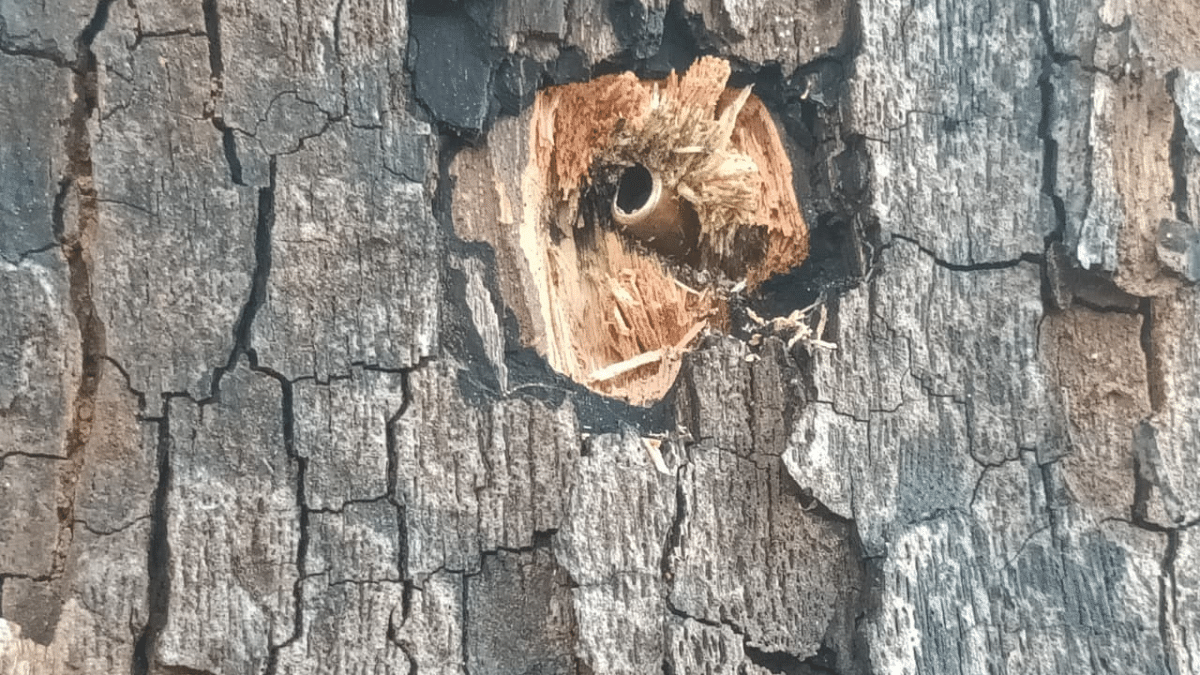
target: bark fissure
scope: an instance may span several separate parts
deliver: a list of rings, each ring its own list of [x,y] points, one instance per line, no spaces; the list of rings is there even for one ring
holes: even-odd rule
[[[49,251],[60,248],[61,244],[57,241],[51,241],[36,247],[20,252],[17,256],[15,260],[11,259],[6,256],[0,256],[0,258],[16,266],[18,266],[26,260],[30,258]]]
[[[1173,129],[1169,144],[1168,162],[1171,170],[1173,183],[1171,197],[1175,212],[1175,218],[1186,223],[1190,223],[1187,165],[1188,147],[1189,142],[1181,108],[1177,101],[1173,107]],[[1166,84],[1168,92],[1175,92],[1179,71],[1175,70],[1168,74]]]
[[[754,646],[743,628],[735,622],[727,620],[716,620],[693,615],[675,606],[668,592],[664,599],[664,606],[669,614],[681,619],[694,621],[707,627],[716,629],[729,628],[742,644],[743,654],[746,661],[774,673],[803,673],[810,665],[809,660],[803,660],[791,652],[765,650]],[[819,670],[815,672],[835,672],[831,671]]]
[[[57,529],[51,573],[55,577],[63,573],[69,548],[74,536],[76,489],[83,466],[85,448],[91,436],[95,413],[96,395],[103,372],[106,344],[105,327],[94,304],[88,244],[98,217],[98,209],[94,187],[90,135],[87,125],[97,106],[97,64],[91,45],[105,25],[112,0],[101,0],[93,16],[76,41],[78,53],[73,75],[74,105],[66,125],[67,174],[60,184],[60,199],[65,200],[67,190],[74,190],[78,197],[78,216],[73,231],[66,230],[64,202],[56,198],[54,230],[61,243],[68,270],[69,304],[80,334],[81,369],[65,444],[66,464],[58,473]]]
[[[98,536],[109,536],[115,534],[121,533],[138,524],[152,519],[152,515],[146,515],[137,517],[114,528],[97,528],[90,525],[86,519],[75,519],[74,524],[82,527],[89,532]]]
[[[416,371],[425,368],[435,357],[422,357],[415,366],[405,369],[379,369],[383,372],[400,373],[401,403],[397,410],[385,423],[387,498],[397,511],[397,521],[399,530],[398,553],[398,567],[401,578],[411,583],[412,578],[409,570],[408,557],[409,534],[407,524],[407,508],[400,498],[398,490],[399,472],[399,449],[396,437],[396,425],[406,415],[414,400],[412,388],[412,376]],[[405,617],[409,616],[406,609]]]
[[[145,416],[147,402],[145,393],[134,388],[129,372],[120,362],[110,356],[105,355],[104,359],[109,365],[116,369],[121,376],[129,393],[136,398],[138,403],[137,407],[139,411],[139,420],[144,421],[157,421],[157,418],[149,418]]]
[[[1157,443],[1153,437],[1154,431],[1150,424],[1144,420],[1134,432],[1133,472],[1134,486],[1133,500],[1130,506],[1130,523],[1140,528],[1155,532],[1165,532],[1166,528],[1150,520],[1150,505],[1154,487],[1158,480],[1153,466],[1146,466],[1152,463],[1152,458],[1144,456],[1144,453],[1153,452],[1147,445]]]
[[[811,673],[831,673],[836,672],[823,667],[813,668],[809,660],[803,660],[788,652],[764,650],[751,645],[747,640],[743,642],[743,651],[746,659],[753,664],[770,672],[782,675],[789,675],[793,673],[804,673],[806,670]]]
[[[0,575],[0,581],[7,579],[12,580],[23,580],[40,583],[46,583],[54,581],[53,577],[46,575],[29,575],[17,573],[6,574]]]
[[[397,564],[400,577],[406,580],[410,579],[408,567],[408,537],[406,515],[406,509],[398,495],[399,450],[396,437],[396,425],[411,404],[410,377],[409,372],[401,372],[402,402],[398,409],[385,423],[387,500],[396,511],[398,528]],[[406,600],[410,600],[408,589],[406,585]],[[404,616],[407,618],[408,614],[406,609]]]
[[[1072,304],[1103,314],[1113,314],[1136,315],[1141,314],[1141,310],[1133,309],[1119,305],[1103,304],[1077,297],[1072,297]]]
[[[1178,530],[1170,530],[1166,532],[1167,541],[1162,562],[1162,568],[1159,577],[1159,632],[1163,647],[1165,664],[1169,675],[1188,672],[1181,669],[1180,656],[1175,646],[1176,640],[1172,639],[1174,629],[1185,630],[1185,624],[1180,622],[1178,611],[1178,602],[1175,567],[1180,541],[1180,534]],[[1187,649],[1187,640],[1179,640]]]
[[[479,557],[481,563],[475,571],[463,570],[457,570],[443,567],[436,571],[445,571],[461,575],[465,579],[484,575],[484,568],[483,561],[489,557],[495,557],[501,554],[512,555],[525,555],[534,553],[539,550],[547,551],[553,554],[553,544],[551,538],[559,531],[554,530],[534,531],[533,536],[533,543],[527,546],[514,547],[498,546],[486,549],[481,549]],[[579,586],[572,579],[571,588]]]
[[[275,217],[275,199],[277,166],[276,158],[272,157],[269,164],[269,186],[258,189],[258,204],[255,228],[255,266],[251,276],[251,285],[245,302],[233,328],[234,345],[225,366],[217,368],[213,378],[212,393],[214,397],[219,391],[220,380],[226,372],[234,368],[242,355],[250,356],[254,364],[252,341],[252,324],[257,313],[266,300],[272,261],[272,239]]]
[[[219,0],[203,0],[202,7],[209,50],[209,65],[213,91],[211,92],[213,109],[208,111],[214,126],[221,134],[223,152],[230,171],[230,179],[236,185],[244,185],[241,162],[238,154],[235,130],[224,123],[224,119],[215,110],[217,101],[224,91],[224,57],[221,39]],[[272,169],[271,173],[272,189],[274,184],[274,158],[272,158]]]
[[[968,504],[968,508],[973,508],[978,500],[979,492],[985,478],[988,476],[989,472],[1013,462],[1020,461],[1020,456],[1016,457],[1006,457],[999,462],[991,463],[982,463],[982,468],[975,480],[972,490],[972,496]],[[977,463],[980,460],[976,459]]]
[[[281,408],[283,443],[286,456],[296,465],[296,486],[295,495],[298,520],[298,536],[295,562],[298,576],[292,586],[293,604],[293,633],[278,644],[269,644],[266,669],[267,675],[273,675],[277,672],[280,653],[298,640],[304,633],[305,611],[304,592],[304,582],[310,576],[306,566],[310,541],[310,509],[307,502],[306,492],[308,465],[309,459],[297,452],[295,442],[294,393],[292,383],[283,375],[269,368],[257,365],[252,359],[251,370],[268,376],[278,382],[281,390]],[[272,186],[274,183],[274,169],[272,165]],[[263,274],[263,283],[267,282]],[[266,263],[268,270],[270,263]]]
[[[1058,169],[1059,143],[1052,132],[1055,115],[1054,102],[1055,96],[1054,69],[1059,53],[1055,48],[1050,11],[1046,0],[1034,0],[1038,10],[1038,20],[1039,28],[1046,53],[1043,57],[1041,65],[1041,72],[1037,80],[1041,103],[1041,114],[1038,124],[1037,136],[1043,142],[1042,191],[1051,201],[1055,216],[1054,228],[1046,238],[1047,246],[1052,242],[1062,242],[1066,229],[1066,212],[1065,201],[1058,191],[1057,178]]]
[[[377,578],[357,579],[347,578],[329,582],[327,587],[334,588],[342,586],[357,586],[364,587],[382,584],[400,584],[404,581],[398,578],[382,577]],[[302,581],[317,578],[328,573],[328,569],[312,574],[303,578]]]
[[[408,675],[418,675],[418,663],[413,654],[413,645],[407,640],[401,639],[395,620],[395,610],[388,615],[388,624],[386,632],[386,639],[403,653],[409,664]],[[405,583],[405,603],[401,620],[401,626],[409,619],[409,604],[411,600],[411,584]]]
[[[688,465],[685,461],[676,469],[675,476],[676,482],[675,511],[671,525],[664,540],[660,564],[662,578],[666,581],[668,597],[673,586],[674,574],[674,567],[672,563],[672,557],[682,543],[682,527],[688,516],[687,497],[683,481],[683,472]]]
[[[209,52],[209,64],[211,76],[218,91],[223,89],[223,81],[224,59],[221,41],[220,16],[218,0],[203,0],[202,5],[205,27],[205,34],[208,38]]]
[[[909,526],[933,523],[945,519],[950,519],[956,516],[960,518],[965,522],[970,522],[972,518],[971,514],[966,510],[957,506],[952,506],[948,507],[941,507],[935,508],[915,518],[907,520],[903,524]]]
[[[979,262],[975,262],[968,264],[959,264],[950,262],[938,257],[934,251],[926,247],[915,239],[904,235],[893,233],[891,238],[904,241],[917,247],[919,251],[927,256],[939,267],[956,272],[970,272],[1011,269],[1022,264],[1042,265],[1044,260],[1043,255],[1031,253],[1022,253],[1018,258],[1006,260]]]
[[[212,671],[193,668],[185,666],[169,665],[159,667],[158,672],[164,675],[219,675]]]
[[[243,178],[242,167],[238,152],[235,130],[225,124],[222,119],[214,116],[213,121],[214,126],[221,134],[223,152],[230,171],[230,180],[236,185],[246,185]]]
[[[470,579],[468,574],[461,574],[460,590],[461,624],[462,629],[460,633],[461,649],[461,665],[464,675],[470,675],[470,656],[468,636],[470,632],[468,628],[470,625],[470,598],[469,591]]]
[[[346,507],[353,505],[373,504],[384,503],[391,503],[389,496],[385,494],[377,497],[363,498],[345,500],[341,502],[340,506],[327,508],[313,508],[309,510],[309,514],[335,514],[339,515],[345,512]],[[319,574],[314,572],[313,575]]]
[[[61,462],[67,462],[70,458],[60,455],[23,451],[11,451],[0,455],[0,464],[4,460],[13,457],[21,457],[35,459],[40,459]]]
[[[113,204],[121,206],[140,213],[146,216],[157,216],[152,210],[144,206],[124,200],[112,198],[98,198],[96,200],[96,204]]]
[[[295,146],[285,149],[279,151],[276,156],[287,156],[296,154],[306,149],[306,141],[320,137],[336,124],[347,122],[347,118],[341,113],[331,113],[322,109],[314,103],[298,98],[297,99],[307,103],[312,103],[326,118],[322,124],[321,128],[314,132],[301,134],[297,136]]]
[[[202,38],[207,36],[205,32],[188,29],[182,29],[167,31],[141,31],[140,26],[136,29],[134,42],[128,46],[128,52],[135,52],[146,40],[163,40],[181,37],[187,37]]]
[[[147,613],[146,622],[135,643],[131,663],[131,675],[148,675],[151,669],[154,651],[159,637],[166,626],[172,580],[170,570],[171,552],[167,504],[172,480],[171,457],[172,450],[169,412],[171,396],[164,396],[160,415],[156,422],[158,429],[156,455],[158,478],[153,494],[152,516],[147,555]]]
[[[52,50],[43,50],[13,45],[9,40],[7,35],[0,31],[0,53],[11,56],[15,56],[38,60],[47,61],[61,68],[73,68],[73,63],[62,54]]]
[[[338,0],[334,13],[333,26],[333,39],[335,54],[340,60],[343,55],[342,46],[342,15],[344,7],[344,0]],[[342,81],[344,86],[345,79],[343,75]],[[346,100],[345,95],[342,99]]]
[[[1051,526],[1048,524],[1040,527],[1034,530],[1024,537],[1013,554],[1008,557],[997,571],[1001,572],[1005,570],[1014,569],[1014,565],[1034,538],[1043,533],[1051,530]]]
[[[869,418],[860,418],[849,412],[843,411],[838,409],[834,401],[814,399],[808,405],[821,405],[827,407],[831,413],[840,417],[858,424],[869,424]],[[891,409],[885,408],[868,408],[867,413],[876,413],[891,414],[896,412],[904,406],[907,402],[901,402]]]
[[[717,621],[703,617],[698,616],[694,616],[683,610],[675,606],[668,594],[665,598],[664,603],[665,607],[669,613],[679,618],[693,620],[706,626],[714,628],[728,627],[743,640],[747,639],[740,627],[733,623]]]

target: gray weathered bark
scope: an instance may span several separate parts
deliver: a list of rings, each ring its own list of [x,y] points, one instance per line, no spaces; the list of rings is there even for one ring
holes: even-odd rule
[[[0,497],[0,672],[9,673],[1047,673],[1200,673],[1200,290],[1200,16],[1187,1],[1045,0],[1024,3],[801,0],[573,0],[473,2],[188,0],[0,1]],[[807,276],[826,292],[832,353],[711,335],[687,358],[674,394],[649,413],[603,400],[551,375],[518,341],[521,308],[504,308],[514,252],[478,245],[463,208],[494,225],[499,216],[481,172],[520,170],[523,147],[492,127],[518,124],[536,88],[631,64],[653,76],[704,49],[734,57],[794,140],[798,192],[819,239],[807,269],[851,269],[856,277]],[[650,429],[667,431],[658,468],[641,437]]]

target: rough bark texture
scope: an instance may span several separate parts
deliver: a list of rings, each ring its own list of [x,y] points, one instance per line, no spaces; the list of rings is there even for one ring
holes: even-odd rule
[[[1172,673],[1200,673],[1200,258],[1200,20],[1191,0],[988,2],[777,0],[326,0],[286,3],[251,0],[0,0],[0,470],[0,673],[185,673]],[[786,133],[814,246],[804,269],[763,288],[757,311],[783,315],[824,294],[832,352],[712,335],[685,359],[675,389],[650,411],[603,399],[552,373],[528,346],[537,329],[504,295],[529,280],[518,250],[487,229],[511,224],[514,205],[483,172],[520,173],[529,150],[496,129],[520,125],[537,89],[628,67],[653,78],[707,50],[735,59],[737,84],[753,83]]]

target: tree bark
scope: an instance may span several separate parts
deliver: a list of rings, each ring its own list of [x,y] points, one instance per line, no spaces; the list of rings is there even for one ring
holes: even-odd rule
[[[0,427],[0,673],[1024,673],[1200,673],[1200,291],[1200,17],[1185,0],[990,2],[647,0],[316,0],[297,4],[233,0],[0,3]],[[812,229],[809,261],[748,302],[773,317],[823,298],[832,350],[789,347],[783,338],[709,335],[686,357],[664,402],[644,409],[602,397],[554,373],[530,345],[537,324],[511,294],[523,285],[517,248],[500,235],[522,204],[501,203],[528,161],[527,114],[538,89],[627,68],[657,78],[704,52],[732,58],[737,86],[753,83],[788,139],[800,204]]]

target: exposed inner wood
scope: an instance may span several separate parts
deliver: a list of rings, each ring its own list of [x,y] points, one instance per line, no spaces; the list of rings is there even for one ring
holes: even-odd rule
[[[527,115],[527,160],[519,179],[488,162],[485,169],[495,172],[500,224],[518,221],[513,246],[509,235],[480,224],[469,212],[478,206],[455,203],[459,234],[492,242],[498,251],[521,252],[521,285],[502,283],[508,305],[521,305],[522,335],[558,371],[599,392],[643,405],[660,399],[675,381],[681,355],[707,326],[723,330],[727,311],[717,283],[723,276],[752,288],[771,276],[801,263],[807,254],[807,230],[792,187],[792,170],[774,123],[764,105],[747,90],[728,89],[729,66],[724,60],[705,56],[684,74],[661,81],[641,81],[630,72],[542,90]],[[510,263],[501,263],[501,278],[514,278]],[[519,196],[519,214],[510,205],[509,194]],[[479,183],[465,168],[456,175]]]

